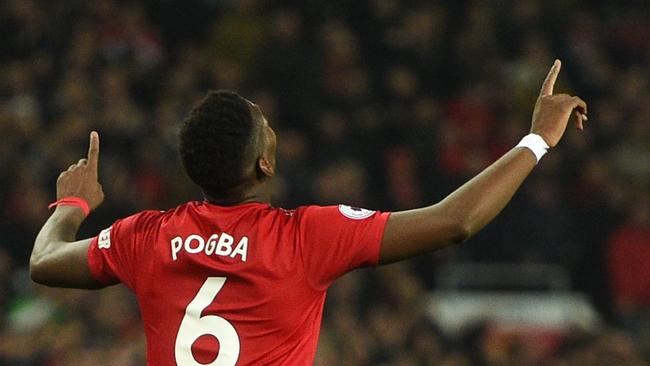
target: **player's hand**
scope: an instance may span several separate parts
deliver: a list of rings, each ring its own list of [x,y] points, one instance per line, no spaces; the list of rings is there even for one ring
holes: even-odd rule
[[[572,114],[575,116],[576,127],[581,131],[583,128],[583,124],[587,119],[587,105],[582,99],[576,96],[571,96],[567,94],[553,94],[554,85],[561,68],[561,62],[556,59],[543,84],[533,112],[531,132],[540,135],[550,147],[555,147],[563,135],[566,129],[568,121]]]
[[[102,187],[98,180],[99,137],[98,133],[94,131],[90,135],[90,140],[87,158],[80,159],[76,164],[72,164],[68,169],[60,174],[57,180],[57,199],[73,196],[79,197],[87,201],[91,211],[98,207],[102,203],[104,196]]]

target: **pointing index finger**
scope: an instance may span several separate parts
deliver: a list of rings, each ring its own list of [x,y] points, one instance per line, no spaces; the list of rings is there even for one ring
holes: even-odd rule
[[[99,149],[99,136],[96,131],[92,131],[90,135],[90,140],[87,161],[88,167],[92,170],[96,176],[97,174],[98,167]]]
[[[554,85],[561,68],[561,61],[557,58],[554,63],[546,77],[544,81],[540,92],[540,96],[552,95],[553,93]]]

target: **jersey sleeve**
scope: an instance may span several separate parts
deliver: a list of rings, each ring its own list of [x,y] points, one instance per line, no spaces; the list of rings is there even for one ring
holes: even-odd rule
[[[390,213],[366,210],[343,205],[337,206],[309,206],[298,209],[300,248],[305,272],[311,285],[316,289],[325,290],[335,279],[356,268],[377,265],[379,260],[380,247],[386,222]]]
[[[98,281],[106,285],[111,285],[121,282],[133,290],[136,285],[136,270],[140,270],[145,267],[143,262],[146,258],[143,254],[146,249],[147,243],[151,243],[155,234],[156,218],[160,215],[160,211],[144,211],[137,214],[115,221],[113,225],[101,231],[98,236],[93,238],[88,249],[88,264],[90,272]]]

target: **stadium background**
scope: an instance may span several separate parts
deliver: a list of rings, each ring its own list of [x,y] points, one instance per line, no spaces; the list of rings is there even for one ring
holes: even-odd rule
[[[102,138],[101,177],[107,197],[104,203],[83,225],[80,236],[92,236],[115,219],[146,208],[163,209],[201,196],[182,173],[176,154],[176,132],[180,120],[208,88],[233,88],[260,104],[280,137],[276,205],[287,207],[308,203],[346,203],[383,210],[402,210],[435,202],[513,146],[526,133],[539,84],[556,56],[565,62],[556,90],[578,94],[590,103],[590,119],[582,135],[570,128],[559,148],[547,155],[502,215],[483,232],[461,246],[388,267],[349,274],[330,291],[317,360],[317,365],[644,365],[650,353],[650,84],[650,11],[647,1],[488,0],[435,2],[386,0],[342,1],[228,1],[5,0],[0,5],[0,365],[143,365],[144,341],[134,300],[121,286],[97,292],[48,289],[31,283],[25,270],[33,239],[47,216],[58,173],[84,154],[90,129],[99,129]],[[602,321],[598,327],[572,328],[544,351],[515,334],[494,338],[490,321],[467,324],[457,335],[445,335],[437,321],[425,315],[427,294],[438,287],[436,274],[443,264],[460,262],[559,265],[570,276],[572,289],[584,293]]]

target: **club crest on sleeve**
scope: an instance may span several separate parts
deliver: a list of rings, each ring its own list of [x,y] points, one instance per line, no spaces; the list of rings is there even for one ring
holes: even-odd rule
[[[110,236],[112,226],[101,231],[98,237],[98,248],[103,249],[109,249],[111,245]]]
[[[348,218],[352,219],[357,220],[365,219],[373,215],[375,211],[362,208],[354,207],[346,205],[339,205],[338,207],[341,214]]]

